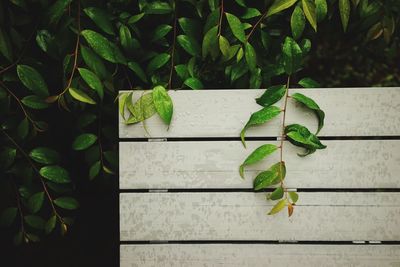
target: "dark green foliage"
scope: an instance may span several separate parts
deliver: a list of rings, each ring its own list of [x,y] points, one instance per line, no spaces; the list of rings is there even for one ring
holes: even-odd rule
[[[326,1],[322,0],[227,1],[190,1],[175,0],[105,1],[73,0],[35,1],[0,1],[0,172],[0,194],[8,200],[0,206],[2,224],[15,226],[14,244],[39,241],[43,234],[49,234],[58,229],[65,235],[72,220],[68,218],[80,204],[72,196],[79,180],[108,181],[116,173],[117,124],[115,100],[119,90],[128,89],[154,90],[143,93],[135,92],[120,95],[119,109],[127,124],[139,123],[157,113],[167,125],[173,121],[173,105],[168,89],[237,88],[270,88],[256,101],[265,108],[253,114],[242,133],[243,140],[247,128],[264,123],[281,113],[281,108],[271,106],[284,97],[290,85],[280,86],[288,80],[305,87],[316,87],[318,83],[305,76],[317,77],[323,86],[351,85],[351,81],[356,80],[361,85],[394,85],[400,82],[400,72],[394,68],[398,62],[399,40],[397,28],[400,8],[397,0]],[[323,146],[315,136],[299,127],[287,132],[292,141],[307,149],[309,153]],[[257,189],[279,182],[275,174],[283,170],[272,169],[258,179]],[[322,123],[323,117],[319,108],[304,97],[296,99],[316,112]],[[268,149],[243,164],[241,169],[269,155]],[[288,202],[279,202],[271,213],[281,210]],[[278,191],[271,198],[278,199],[282,194]],[[364,74],[354,66],[353,61],[364,70]],[[293,194],[287,193],[294,204]],[[299,132],[303,139],[297,139]]]

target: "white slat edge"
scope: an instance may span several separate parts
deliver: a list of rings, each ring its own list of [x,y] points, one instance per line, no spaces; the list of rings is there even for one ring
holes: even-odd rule
[[[146,134],[142,123],[125,126],[120,116],[119,133],[120,138],[131,138],[152,137],[156,138],[169,137],[238,137],[241,130],[251,114],[261,108],[254,99],[262,94],[264,90],[219,90],[193,90],[171,91],[170,94],[174,103],[174,114],[171,126],[168,131],[166,126],[157,115],[145,121],[150,136]],[[327,88],[323,89],[291,89],[291,93],[300,92],[314,99],[326,113],[325,128],[321,131],[320,136],[390,136],[400,134],[400,88]],[[317,122],[314,114],[290,99],[288,108],[287,123],[299,123],[308,126],[313,132],[316,128]],[[268,123],[262,126],[249,129],[247,135],[255,137],[262,136],[276,136],[280,134],[281,126],[281,116],[278,116]],[[140,90],[135,95],[137,99],[141,94]]]
[[[219,193],[120,193],[120,241],[131,240],[135,241],[144,240],[312,240],[316,241],[365,240],[392,241],[400,240],[400,206],[399,201],[400,193],[301,193],[299,201],[292,217],[288,218],[286,212],[282,212],[274,216],[269,216],[265,213],[271,209],[273,202],[265,200],[265,193]]]
[[[122,245],[120,248],[120,257],[121,267],[128,267],[141,266],[139,267],[162,266],[184,267],[188,266],[197,267],[225,266],[256,267],[256,266],[305,267],[338,266],[368,267],[385,266],[400,266],[400,245],[289,245],[251,244],[169,244],[167,245]]]
[[[279,150],[258,164],[246,168],[246,179],[241,179],[238,172],[238,167],[253,150],[264,143],[278,143],[274,141],[255,141],[247,142],[248,148],[244,149],[240,141],[201,141],[197,142],[120,142],[120,189],[127,189],[212,188],[252,188],[253,178],[261,171],[279,161]],[[400,140],[342,140],[338,141],[322,141],[329,147],[324,150],[317,151],[315,155],[304,157],[296,156],[302,150],[286,142],[284,146],[284,159],[288,168],[286,182],[287,186],[293,188],[400,188]]]

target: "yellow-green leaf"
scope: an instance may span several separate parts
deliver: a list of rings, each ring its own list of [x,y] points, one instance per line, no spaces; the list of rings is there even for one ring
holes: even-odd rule
[[[350,1],[348,0],[339,0],[339,5],[340,15],[344,32],[348,31],[347,30],[350,14]]]
[[[313,28],[316,32],[317,30],[317,19],[316,8],[315,3],[311,0],[302,0],[303,10],[306,17],[310,24]]]
[[[153,100],[155,108],[157,112],[164,122],[168,125],[170,125],[173,113],[173,103],[170,96],[168,94],[167,90],[162,86],[156,86],[153,90]]]
[[[284,208],[286,205],[287,200],[285,199],[280,200],[273,208],[272,208],[268,214],[269,215],[273,215],[279,212],[284,209]]]
[[[96,104],[96,102],[89,96],[84,92],[78,89],[72,88],[72,87],[68,90],[70,94],[74,99],[75,99],[81,102],[91,104]]]

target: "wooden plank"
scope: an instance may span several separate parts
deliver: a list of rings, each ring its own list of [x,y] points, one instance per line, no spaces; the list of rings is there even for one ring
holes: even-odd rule
[[[151,137],[238,137],[241,130],[251,114],[261,108],[255,103],[254,99],[262,94],[264,90],[247,90],[193,90],[173,91],[169,92],[174,102],[174,116],[169,131],[158,115],[146,120],[146,125]],[[326,113],[325,127],[319,135],[324,136],[391,136],[400,134],[400,88],[330,88],[328,89],[292,89],[291,93],[300,92],[314,99]],[[297,104],[290,98],[288,108],[287,123],[302,123],[314,131],[317,125],[317,121],[314,114]],[[281,128],[281,116],[277,116],[266,125],[249,129],[247,136],[276,136],[280,134]],[[121,138],[134,138],[149,137],[144,131],[142,123],[126,126],[120,118],[119,134]],[[134,96],[139,97],[142,92],[137,92]]]
[[[341,266],[365,267],[386,266],[400,266],[400,245],[290,245],[253,244],[170,244],[166,245],[122,245],[120,248],[120,257],[121,267],[144,266],[142,267],[157,266],[190,266],[194,267],[201,266],[282,266],[292,267],[293,266],[302,267]]]
[[[393,241],[400,240],[400,206],[399,201],[400,193],[300,193],[300,197],[293,216],[288,219],[286,211],[270,217],[265,213],[271,209],[273,202],[265,200],[265,193],[219,193],[120,193],[120,239],[137,241],[144,240],[310,240],[314,241],[367,240]]]
[[[278,143],[274,141],[254,141],[248,142],[248,148],[244,149],[241,143],[237,141],[201,141],[195,142],[120,142],[120,189],[161,189],[184,188],[252,188],[252,180],[258,173],[279,160],[279,150],[259,164],[246,168],[246,179],[241,179],[238,173],[238,167],[255,148],[266,143]],[[286,181],[288,187],[293,188],[400,188],[400,140],[337,140],[323,142],[329,147],[307,157],[296,156],[300,149],[287,142],[284,147],[284,158],[288,169]]]

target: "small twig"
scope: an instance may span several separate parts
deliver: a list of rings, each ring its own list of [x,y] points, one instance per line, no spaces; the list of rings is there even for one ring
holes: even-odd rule
[[[280,178],[281,187],[284,189],[286,197],[287,199],[287,191],[284,184],[283,179],[283,172],[282,168],[283,158],[283,148],[285,137],[286,137],[285,132],[285,123],[287,110],[287,106],[289,95],[290,79],[290,75],[289,75],[287,80],[286,87],[286,91],[284,99],[284,103],[282,111],[283,113],[282,123],[282,127],[280,139],[280,147],[279,145],[280,153],[280,168],[281,168],[280,172],[281,180]]]
[[[27,154],[18,144],[15,140],[2,129],[0,128],[3,133],[13,144],[20,152],[26,159],[28,162],[37,173],[41,183],[44,191],[49,201],[52,208],[54,214],[60,221],[60,222],[64,223],[63,219],[62,218],[58,213],[54,205],[53,200],[42,177],[41,177],[39,169],[38,169]]]
[[[21,201],[18,189],[14,181],[12,179],[11,181],[12,185],[13,185],[16,197],[17,206],[19,213],[20,217],[21,231],[24,237],[26,236],[25,228],[24,219],[22,208]]]
[[[248,42],[248,41],[254,32],[255,30],[262,21],[263,20],[264,20],[267,15],[268,9],[262,14],[262,15],[256,23],[255,23],[250,32],[246,37],[246,42]]]
[[[43,129],[38,128],[36,125],[36,123],[29,115],[21,101],[4,83],[0,81],[0,85],[14,98],[20,107],[23,112],[25,117],[31,122],[34,129],[40,132]]]
[[[174,14],[173,31],[173,41],[171,53],[171,61],[169,79],[168,83],[168,87],[171,91],[172,87],[172,81],[174,66],[174,60],[176,44],[177,26],[177,11],[176,2],[175,4]]]
[[[222,28],[222,21],[224,13],[224,0],[221,0],[220,10],[220,14],[218,28],[218,33],[217,37],[219,38],[221,36]]]
[[[59,95],[58,93],[58,97],[60,97],[66,93],[66,92],[70,87],[71,86],[74,75],[77,68],[77,63],[79,50],[80,38],[81,29],[80,20],[80,1],[77,1],[78,3],[77,20],[78,30],[76,42],[74,52],[73,51],[74,59],[73,67],[71,73],[71,74],[68,80],[67,85],[64,89]]]

